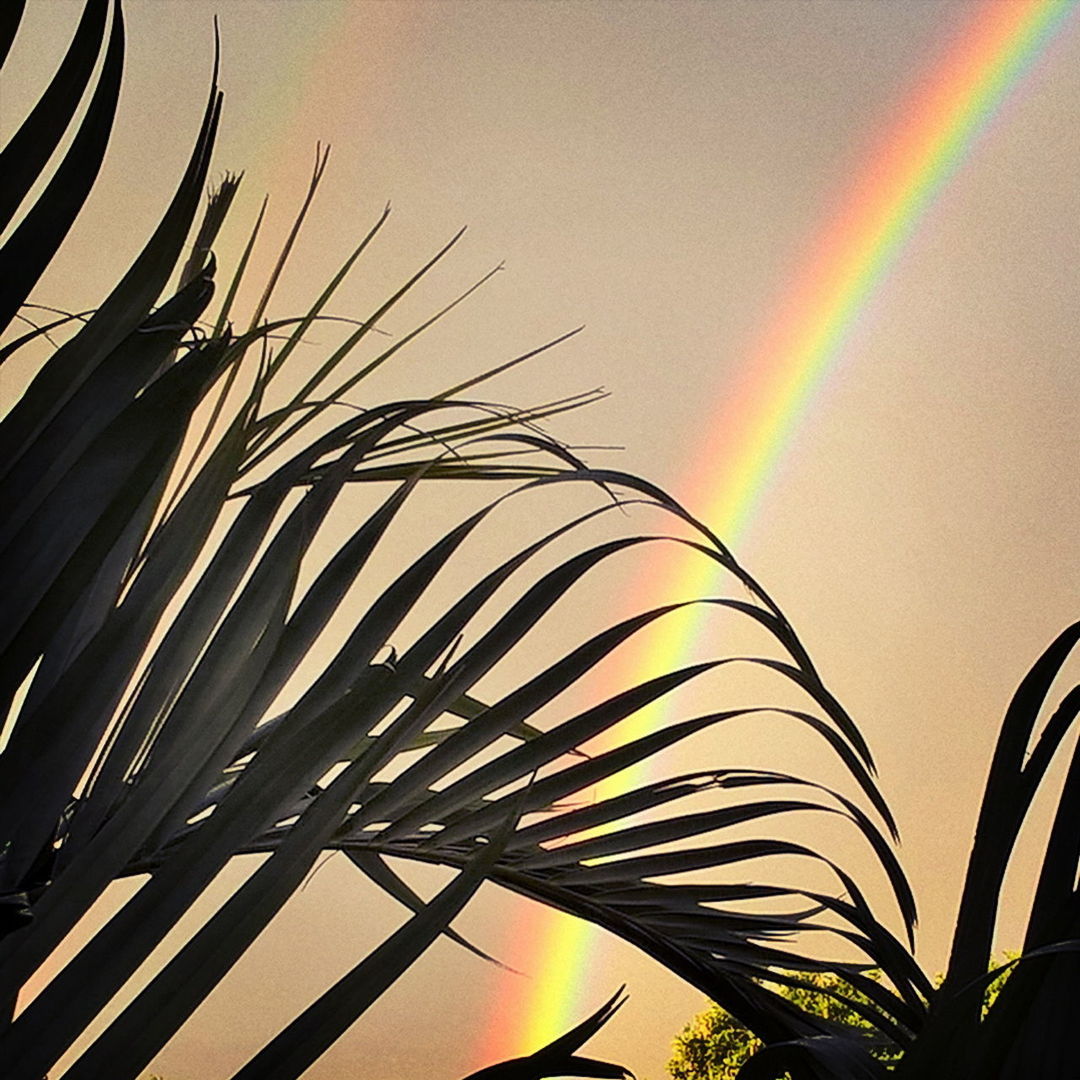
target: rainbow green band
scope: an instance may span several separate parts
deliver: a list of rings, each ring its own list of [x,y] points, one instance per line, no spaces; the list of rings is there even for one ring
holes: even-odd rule
[[[695,461],[713,463],[689,475],[679,497],[727,542],[736,544],[753,518],[805,416],[856,327],[937,195],[972,153],[978,139],[1077,8],[1077,0],[991,0],[979,6],[937,62],[901,106],[840,203],[840,212],[825,224],[747,362],[741,384],[730,388]],[[476,1066],[530,1052],[577,1022],[596,1005],[578,995],[599,935],[587,923],[539,910],[511,928],[512,937],[495,950],[514,967],[534,977],[502,979],[503,992],[477,1051]],[[691,621],[689,633],[660,629],[625,650],[627,661],[620,663],[621,687],[685,663],[689,643],[705,628]],[[706,595],[716,590],[710,565],[662,544],[660,563],[649,576],[658,590],[643,600],[650,606],[676,595]],[[640,713],[622,725],[620,740],[638,737],[665,721],[661,704]],[[596,798],[614,797],[648,780],[646,773],[628,769],[597,791]]]

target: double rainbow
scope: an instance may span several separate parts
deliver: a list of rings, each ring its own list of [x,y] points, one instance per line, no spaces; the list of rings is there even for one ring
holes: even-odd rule
[[[825,223],[760,340],[748,356],[741,382],[729,389],[694,460],[696,465],[678,495],[727,542],[736,542],[754,516],[802,420],[854,330],[936,197],[969,157],[984,132],[1069,20],[1080,0],[989,0],[978,5],[924,76],[899,106],[839,203],[840,211]],[[477,1052],[477,1065],[533,1051],[583,1017],[594,1005],[579,1000],[580,975],[588,966],[598,933],[586,923],[547,913],[514,926],[500,954],[532,979],[506,977]],[[624,686],[684,663],[688,638],[659,631],[627,651]],[[660,591],[645,601],[660,603],[674,593],[708,595],[712,584],[705,560],[666,553],[652,577]],[[663,719],[660,707],[642,711],[623,726],[626,740],[644,735]],[[641,784],[645,777],[629,769],[613,779],[599,797],[612,797]]]

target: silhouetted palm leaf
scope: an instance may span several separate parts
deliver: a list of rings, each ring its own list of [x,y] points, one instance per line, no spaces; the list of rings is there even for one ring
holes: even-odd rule
[[[115,878],[145,872],[150,878],[6,1028],[0,1046],[9,1076],[38,1080],[85,1030],[234,855],[257,851],[270,856],[69,1070],[70,1077],[135,1077],[287,901],[324,849],[342,849],[378,885],[413,909],[415,918],[294,1024],[267,1053],[295,1076],[447,925],[483,876],[601,925],[641,948],[722,1003],[770,1043],[834,1033],[755,980],[763,973],[827,968],[786,942],[799,929],[826,932],[886,972],[891,986],[843,970],[874,1006],[858,1005],[899,1046],[922,1024],[927,982],[903,945],[879,922],[847,873],[815,850],[775,838],[727,840],[729,827],[810,811],[849,819],[887,874],[907,936],[915,923],[914,902],[888,844],[894,823],[875,785],[870,752],[852,720],[828,691],[783,613],[715,535],[655,486],[617,470],[590,468],[535,423],[593,398],[590,393],[518,410],[464,398],[482,382],[566,339],[567,334],[434,396],[359,408],[344,396],[473,291],[482,281],[352,371],[358,351],[378,339],[380,322],[461,237],[459,232],[356,327],[315,371],[296,376],[302,338],[387,217],[380,216],[306,314],[267,324],[265,309],[327,161],[319,150],[310,191],[248,332],[234,337],[226,320],[246,254],[208,337],[195,328],[213,296],[213,242],[239,181],[229,176],[209,205],[174,296],[160,300],[194,222],[221,108],[215,68],[210,97],[187,169],[156,232],[109,298],[49,357],[0,426],[4,631],[0,644],[0,700],[14,707],[0,758],[0,927],[0,993],[9,1002]],[[689,605],[668,604],[615,623],[526,675],[513,651],[608,562],[662,543],[686,545],[738,594],[701,597],[700,608],[751,622],[773,642],[770,654],[716,657],[642,682],[561,720],[537,716],[629,640]],[[69,150],[1,253],[9,315],[29,294],[94,182],[115,108],[124,32],[119,5],[90,0],[56,82],[6,152],[15,175],[34,178],[63,137],[84,90],[92,99]],[[809,727],[835,754],[875,816],[844,796],[785,773],[718,768],[666,778],[586,807],[571,802],[581,791],[706,729],[749,715]],[[643,708],[729,664],[752,666],[802,694],[806,708],[718,709],[587,757],[581,748]],[[357,601],[356,589],[423,491],[444,480],[502,481],[494,494]],[[625,1075],[573,1053],[618,1005],[614,1002],[510,1075]],[[835,875],[837,896],[758,884],[760,859],[790,854],[820,863]],[[382,861],[393,856],[461,868],[460,876],[429,904],[407,893]],[[465,578],[459,553],[478,538],[499,535],[508,514],[536,528],[522,545]],[[640,503],[666,514],[679,536],[594,534]],[[598,505],[543,523],[530,501],[586,488]],[[327,555],[322,526],[347,498],[354,527]],[[350,630],[328,655],[315,649],[332,618],[347,611]],[[741,901],[766,898],[796,904],[794,914],[748,912]],[[516,688],[489,702],[482,685],[494,671]],[[707,791],[722,798],[712,810],[685,807]],[[1046,898],[1060,889],[1057,870],[1047,872]],[[669,880],[695,870],[708,884]],[[5,355],[38,342],[24,333]],[[287,336],[273,356],[270,334]],[[247,1071],[264,1075],[264,1054]]]
[[[613,1080],[633,1080],[633,1074],[620,1066],[578,1056],[575,1052],[604,1025],[609,1021],[626,1000],[621,989],[595,1012],[574,1028],[528,1056],[514,1059],[484,1068],[470,1075],[464,1080],[543,1080],[550,1077],[592,1077]]]
[[[984,1016],[981,990],[992,976],[987,976],[1001,889],[1021,828],[1046,781],[1048,770],[1075,726],[1080,709],[1080,685],[1054,696],[1055,685],[1080,639],[1080,621],[1065,629],[1048,647],[1021,682],[1004,717],[981,806],[958,915],[948,969],[919,1038],[896,1070],[899,1077],[976,1077],[991,1074],[1009,1080],[1026,1076],[1071,1077],[1080,1066],[1080,1050],[1071,1032],[1070,1016],[1080,991],[1080,896],[1075,887],[1080,861],[1075,825],[1080,787],[1080,766],[1075,746],[1058,802],[1029,918],[1022,961]]]

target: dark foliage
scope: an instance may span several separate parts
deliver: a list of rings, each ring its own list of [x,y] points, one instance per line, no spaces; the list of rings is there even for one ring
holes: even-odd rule
[[[298,1077],[440,933],[472,949],[448,925],[485,879],[595,922],[637,945],[726,1007],[788,1062],[848,1061],[841,1033],[758,982],[769,970],[826,971],[831,966],[777,946],[797,930],[818,928],[857,948],[888,977],[882,985],[844,966],[866,1019],[898,1047],[926,1045],[933,1060],[972,1062],[995,1050],[998,1030],[1019,1031],[1034,1013],[1010,993],[981,1025],[963,1003],[968,972],[985,970],[986,920],[965,919],[944,989],[936,996],[905,945],[877,918],[850,877],[820,853],[779,839],[725,840],[727,827],[815,809],[850,819],[886,870],[909,939],[915,906],[887,839],[894,825],[874,782],[871,756],[855,725],[828,691],[782,612],[711,531],[646,480],[587,465],[535,423],[592,399],[588,393],[525,409],[494,407],[465,393],[547,345],[433,396],[355,407],[348,393],[478,286],[387,345],[379,323],[460,238],[460,232],[347,336],[313,373],[301,361],[303,336],[386,219],[382,214],[306,314],[267,322],[270,295],[327,163],[320,151],[308,198],[247,333],[234,333],[228,319],[247,252],[207,332],[201,326],[215,293],[214,243],[240,179],[229,176],[214,194],[189,248],[222,105],[216,73],[187,168],[159,225],[125,276],[92,313],[26,329],[19,312],[66,235],[98,173],[116,107],[125,36],[119,0],[88,0],[68,53],[38,106],[2,153],[13,230],[0,253],[0,308],[11,333],[0,363],[54,331],[64,335],[0,423],[0,588],[5,618],[0,644],[0,693],[8,719],[0,763],[0,992],[9,1004],[0,1041],[7,1076],[38,1080],[85,1030],[222,868],[240,853],[263,853],[264,862],[67,1070],[70,1080],[136,1077],[298,888],[323,850],[344,851],[358,871],[412,911],[412,919],[311,1006],[237,1075]],[[616,556],[676,541],[725,575],[735,594],[702,597],[700,605],[754,622],[771,637],[776,654],[742,660],[801,690],[806,709],[712,710],[588,758],[579,748],[628,716],[734,658],[720,657],[641,682],[575,714],[537,724],[537,714],[625,642],[685,604],[648,610],[604,629],[488,702],[478,686],[593,571]],[[838,755],[867,806],[785,773],[715,767],[577,807],[574,794],[697,733],[754,712],[809,726]],[[1076,714],[1075,692],[1047,726],[1026,765],[1022,753],[1052,676],[1075,640],[1075,627],[1057,643],[1018,695],[992,780],[994,802],[1021,816]],[[496,494],[441,533],[358,609],[353,588],[422,491],[482,480]],[[584,488],[597,494],[596,508],[537,527],[534,538],[435,602],[433,585],[472,538],[498,531],[500,516],[536,497]],[[1075,838],[1061,824],[1049,848],[1029,944],[1033,951],[1076,931]],[[141,889],[13,1020],[17,993],[113,880],[146,873]],[[493,1067],[487,1076],[623,1076],[623,1070],[575,1054],[618,1005],[615,998],[575,1030],[524,1060]],[[831,868],[843,897],[758,884],[761,858],[796,854]],[[583,537],[625,505],[645,502],[669,517],[679,538],[616,534],[596,544]],[[982,824],[973,866],[972,891],[999,885],[999,846],[1015,836],[996,811]],[[415,895],[393,869],[393,856],[453,867],[457,875],[430,901]],[[1037,995],[1073,986],[1072,957],[1045,954],[1031,968]],[[316,554],[320,527],[346,498],[354,528],[326,557]],[[328,654],[315,646],[336,612],[347,613],[349,632]],[[748,913],[745,900],[795,903],[796,914]],[[0,16],[0,43],[10,43],[20,6]],[[425,626],[399,650],[402,621],[423,616]],[[688,812],[686,801],[713,792],[715,808]],[[41,175],[49,180],[29,207],[25,198]],[[669,880],[693,870],[706,885]],[[1062,814],[1076,801],[1071,773]],[[76,115],[77,131],[53,164]]]

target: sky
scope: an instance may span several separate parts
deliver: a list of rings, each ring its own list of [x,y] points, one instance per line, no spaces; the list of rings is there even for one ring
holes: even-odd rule
[[[256,271],[266,272],[305,187],[317,139],[332,146],[329,171],[274,309],[292,312],[311,300],[390,199],[394,210],[373,257],[348,279],[333,308],[360,315],[465,224],[466,237],[392,329],[400,331],[500,262],[506,269],[371,390],[385,396],[432,392],[584,323],[583,333],[492,387],[491,396],[524,404],[602,385],[607,399],[554,425],[569,441],[625,448],[587,456],[649,477],[699,511],[722,467],[706,450],[815,241],[916,83],[979,5],[959,0],[586,0],[552,3],[541,0],[127,0],[128,67],[113,141],[98,186],[38,299],[68,307],[88,306],[126,268],[168,200],[198,126],[210,70],[213,13],[220,17],[225,108],[214,168],[246,171],[231,230],[216,252],[223,266],[235,260],[265,191],[272,197]],[[942,965],[989,753],[1008,696],[1039,651],[1076,615],[1080,596],[1077,276],[1080,155],[1080,18],[1074,17],[1001,107],[920,221],[814,394],[732,546],[800,632],[826,682],[867,734],[903,837],[901,856],[920,904],[919,955],[930,970]],[[441,941],[310,1071],[311,1080],[456,1078],[481,1065],[477,1047],[524,985],[550,1002],[574,992],[592,1009],[625,982],[631,1001],[588,1049],[659,1080],[676,1031],[703,1005],[701,996],[619,942],[593,940],[574,963],[531,964],[523,976],[499,970]],[[401,914],[333,857],[152,1066],[170,1080],[226,1078],[276,1029],[391,931]],[[0,107],[4,132],[11,131],[49,74],[80,11],[74,0],[31,0]],[[486,950],[520,964],[546,918],[537,906],[486,885],[456,925]],[[714,736],[694,749],[711,763],[818,767],[807,747],[777,731]],[[597,585],[590,606],[614,621],[647,589],[650,566]],[[1038,862],[1035,830],[1008,886],[1016,910]],[[999,946],[1016,945],[1023,925],[1007,910]],[[746,688],[709,683],[712,707]]]

